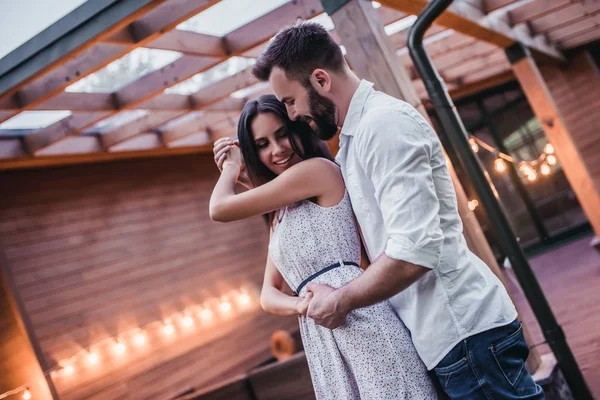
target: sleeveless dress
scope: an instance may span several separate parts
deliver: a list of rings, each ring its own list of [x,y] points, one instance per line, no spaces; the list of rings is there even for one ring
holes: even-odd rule
[[[387,301],[355,310],[350,313],[344,326],[332,330],[316,325],[312,319],[300,315],[299,325],[315,393],[317,399],[351,400],[355,399],[370,400],[405,399],[416,400],[437,399],[436,393],[427,371],[412,343],[410,333]],[[269,246],[270,257],[289,286],[295,291],[304,280],[334,263],[352,262],[360,265],[360,239],[347,190],[342,201],[333,207],[322,207],[307,199],[278,211],[277,222]],[[339,288],[357,277],[363,271],[356,265],[341,265],[315,277],[312,282],[326,284],[334,288]],[[297,295],[306,296],[306,286]]]

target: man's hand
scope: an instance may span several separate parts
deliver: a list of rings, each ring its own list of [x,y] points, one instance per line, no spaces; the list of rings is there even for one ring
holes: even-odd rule
[[[306,290],[314,295],[308,307],[307,316],[313,319],[315,323],[329,329],[334,329],[345,324],[347,312],[340,310],[335,293],[335,289],[323,284],[309,283]]]

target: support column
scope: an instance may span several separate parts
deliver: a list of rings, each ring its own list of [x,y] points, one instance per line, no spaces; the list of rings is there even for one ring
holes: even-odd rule
[[[506,49],[506,53],[515,74],[529,102],[545,133],[555,150],[556,156],[588,219],[593,228],[595,235],[592,244],[600,251],[600,143],[597,130],[600,123],[600,79],[585,52],[577,55],[564,67],[537,63],[527,48],[520,43]]]
[[[384,27],[370,1],[358,0],[321,0],[324,9],[332,18],[341,41],[347,50],[346,56],[354,71],[358,76],[374,83],[376,89],[403,100],[414,106],[429,121],[427,113],[413,86],[409,76],[398,57],[392,49],[390,40],[384,31]],[[470,249],[481,259],[485,262],[506,287],[505,278],[497,263],[492,251],[474,214],[468,207],[468,199],[452,165],[448,163],[451,176],[457,196],[458,211],[463,223],[463,232]],[[538,352],[533,348],[527,363],[528,368],[532,373],[537,370],[541,362]],[[524,325],[524,332],[528,343],[532,343],[526,327]]]

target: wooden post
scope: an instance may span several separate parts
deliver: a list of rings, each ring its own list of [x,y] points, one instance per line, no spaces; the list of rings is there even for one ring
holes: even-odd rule
[[[589,221],[596,235],[591,244],[600,251],[600,143],[597,130],[600,123],[600,115],[598,111],[600,104],[600,79],[593,65],[585,53],[581,53],[573,58],[567,66],[561,67],[550,64],[538,64],[526,47],[521,44],[517,44],[505,50],[512,68],[536,116],[540,122],[547,137],[553,145],[557,158]]]
[[[346,56],[358,76],[375,83],[375,88],[395,97],[403,100],[414,106],[429,122],[429,117],[414,88],[407,72],[403,67],[399,57],[392,51],[392,47],[383,26],[370,2],[361,0],[321,0],[325,9],[333,20],[341,41],[347,50]],[[473,212],[469,210],[467,204],[468,200],[460,182],[452,166],[448,163],[451,176],[457,196],[459,214],[462,220],[465,237],[470,249],[481,259],[485,262],[506,287],[505,279],[498,265],[491,249]],[[541,363],[540,357],[536,349],[532,349],[527,364],[530,372],[535,372]],[[531,343],[530,336],[525,326],[524,331],[527,341]]]

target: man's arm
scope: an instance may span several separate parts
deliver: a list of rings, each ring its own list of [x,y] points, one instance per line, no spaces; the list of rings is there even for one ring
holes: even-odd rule
[[[439,204],[433,180],[431,161],[434,152],[442,149],[434,147],[435,134],[416,110],[404,112],[393,110],[382,111],[369,117],[367,130],[354,137],[358,159],[375,189],[375,197],[383,216],[386,231],[388,238],[384,253],[374,261],[363,274],[342,288],[335,291],[328,291],[314,284],[308,289],[316,293],[309,307],[308,315],[321,325],[333,328],[342,324],[347,313],[356,308],[368,306],[389,298],[406,289],[431,269],[437,268],[443,243],[443,235],[440,227]]]

